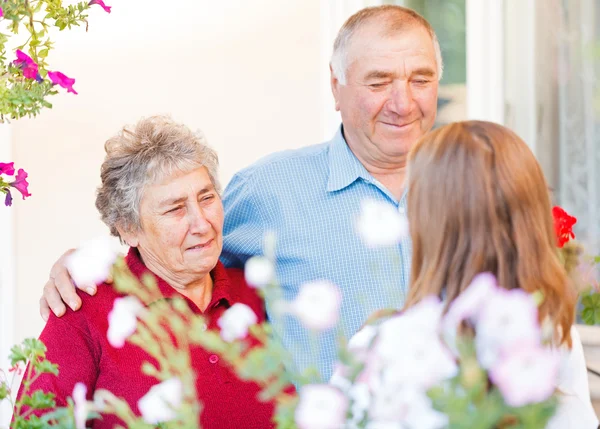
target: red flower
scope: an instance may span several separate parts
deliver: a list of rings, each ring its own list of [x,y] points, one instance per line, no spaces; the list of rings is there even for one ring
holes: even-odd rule
[[[15,170],[14,169],[14,162],[6,163],[1,163],[0,161],[0,174],[13,175],[14,175]]]
[[[8,185],[12,186],[19,191],[22,195],[24,200],[27,196],[28,197],[32,195],[28,192],[28,183],[26,179],[29,175],[23,169],[19,169],[17,173],[16,180]]]
[[[75,79],[68,77],[62,73],[57,71],[55,72],[49,70],[48,76],[54,85],[58,84],[59,85],[64,88],[69,92],[73,93],[77,95],[77,92],[73,88],[74,82],[75,84]]]
[[[570,239],[575,238],[575,234],[573,233],[572,229],[577,220],[575,217],[571,216],[559,206],[555,206],[552,210],[554,221],[555,231],[557,238],[557,243],[559,248],[562,248]]]
[[[90,6],[96,4],[103,8],[107,13],[110,13],[111,11],[111,6],[107,6],[105,5],[103,0],[92,0],[87,4],[90,5]]]

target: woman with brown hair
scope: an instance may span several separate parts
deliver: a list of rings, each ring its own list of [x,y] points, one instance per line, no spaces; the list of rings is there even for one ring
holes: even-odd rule
[[[597,428],[598,422],[591,405],[581,341],[573,325],[576,295],[558,258],[548,187],[541,169],[532,152],[515,133],[500,125],[479,121],[467,121],[444,126],[423,137],[412,150],[409,157],[408,194],[408,216],[413,247],[411,282],[406,308],[414,305],[427,296],[434,295],[443,298],[448,305],[466,289],[478,273],[489,272],[495,275],[499,285],[507,289],[519,288],[530,293],[541,292],[543,299],[538,312],[540,321],[549,319],[554,327],[556,345],[568,350],[562,361],[557,389],[561,392],[560,407],[547,428]]]

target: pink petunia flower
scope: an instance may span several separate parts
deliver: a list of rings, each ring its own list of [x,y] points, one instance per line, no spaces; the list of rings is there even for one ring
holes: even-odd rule
[[[38,66],[33,60],[33,59],[20,50],[16,50],[17,59],[14,63],[19,67],[22,68],[24,77],[31,79],[36,79],[38,74]]]
[[[0,6],[0,17],[3,17],[4,16],[3,11],[3,10]]]
[[[28,192],[28,187],[29,185],[27,181],[28,174],[23,169],[19,169],[17,173],[16,180],[8,184],[18,190],[22,195],[24,200],[27,196],[28,197],[32,195]]]
[[[107,13],[111,13],[111,6],[107,6],[105,5],[103,0],[92,0],[87,4],[91,6],[96,4],[103,8]]]
[[[14,162],[9,162],[11,163],[0,163],[0,174],[13,175],[14,175],[15,170],[14,167]]]
[[[62,87],[68,90],[68,92],[72,93],[77,95],[78,94],[73,88],[74,82],[75,84],[75,79],[68,77],[62,73],[57,71],[56,72],[48,71],[48,76],[54,85],[58,84]]]

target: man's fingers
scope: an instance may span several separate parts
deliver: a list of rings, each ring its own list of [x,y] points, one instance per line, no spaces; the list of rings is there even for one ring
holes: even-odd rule
[[[49,309],[58,317],[62,316],[65,312],[66,308],[57,290],[52,278],[50,278],[44,287],[43,295],[40,300],[40,312],[45,321],[49,316]]]
[[[73,310],[77,310],[81,305],[81,300],[77,294],[75,287],[66,269],[63,269],[58,272],[54,278],[54,283],[59,294],[63,301]],[[53,302],[49,301],[50,307],[53,308]]]

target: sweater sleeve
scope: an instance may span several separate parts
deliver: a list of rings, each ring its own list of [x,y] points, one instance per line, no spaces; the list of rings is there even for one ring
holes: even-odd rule
[[[574,325],[571,330],[572,344],[571,350],[567,350],[562,359],[559,375],[559,381],[557,387],[559,391],[559,404],[556,413],[547,425],[546,429],[595,429],[598,427],[598,421],[591,403],[587,372],[583,348],[579,334]]]
[[[87,386],[88,400],[92,397],[98,373],[99,355],[99,349],[95,344],[87,328],[87,322],[82,314],[69,311],[61,319],[51,315],[39,338],[47,346],[46,359],[51,362],[58,365],[59,377],[49,374],[42,374],[34,382],[27,393],[30,395],[38,389],[46,393],[51,392],[55,394],[56,406],[62,407],[67,405],[67,398],[72,396],[73,389],[76,383],[81,382]],[[18,399],[25,393],[22,383],[18,393]],[[39,416],[51,410],[44,410],[35,413]]]

